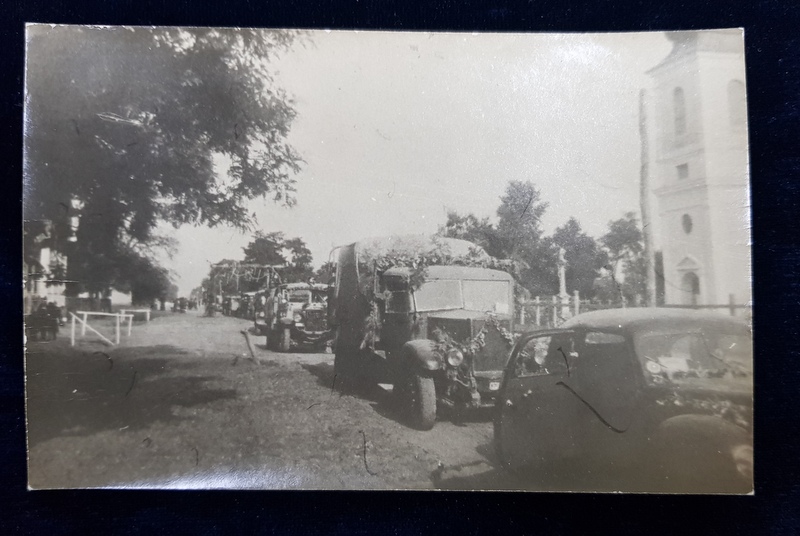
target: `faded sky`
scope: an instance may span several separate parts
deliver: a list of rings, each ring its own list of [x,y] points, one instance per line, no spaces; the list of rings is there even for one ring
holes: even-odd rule
[[[318,31],[311,34],[312,44],[292,51],[276,64],[281,85],[295,98],[298,115],[289,140],[307,162],[297,177],[297,206],[288,210],[261,199],[251,203],[261,229],[303,238],[313,253],[315,266],[325,261],[331,248],[369,236],[403,233],[433,232],[445,222],[447,210],[493,217],[509,180],[532,180],[550,205],[542,223],[548,233],[574,215],[591,236],[602,235],[609,221],[638,208],[639,151],[638,92],[649,83],[644,73],[667,55],[671,47],[664,34],[449,34]],[[226,258],[240,259],[251,235],[224,228],[186,228],[168,231],[181,243],[177,255],[164,263],[174,271],[181,293],[185,295],[207,275],[210,263]]]

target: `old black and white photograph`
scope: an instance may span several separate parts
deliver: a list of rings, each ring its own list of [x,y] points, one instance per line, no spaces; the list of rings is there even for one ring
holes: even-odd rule
[[[29,488],[449,490],[738,494],[753,493],[753,381],[751,231],[744,37],[742,29],[633,33],[465,33],[28,24],[26,31],[24,117],[23,254],[25,376]]]

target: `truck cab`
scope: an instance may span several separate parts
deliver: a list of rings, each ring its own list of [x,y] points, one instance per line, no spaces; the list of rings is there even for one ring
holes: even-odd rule
[[[266,334],[268,347],[282,351],[289,351],[293,344],[320,349],[326,347],[331,335],[326,316],[328,292],[328,285],[309,283],[290,283],[280,285],[269,291],[264,298],[257,300],[256,327]]]

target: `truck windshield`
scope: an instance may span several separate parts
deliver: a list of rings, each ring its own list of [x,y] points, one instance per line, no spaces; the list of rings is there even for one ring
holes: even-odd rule
[[[458,280],[432,280],[426,282],[418,289],[414,291],[414,295],[416,304],[416,310],[420,312],[428,311],[452,309],[461,309],[463,306],[463,298],[461,290],[461,282]]]
[[[288,291],[288,300],[293,303],[309,303],[311,296],[311,291],[307,290],[292,289]]]
[[[506,281],[495,281],[463,280],[462,284],[464,300],[464,308],[468,310],[498,313],[499,314],[510,314],[509,293],[509,283]]]

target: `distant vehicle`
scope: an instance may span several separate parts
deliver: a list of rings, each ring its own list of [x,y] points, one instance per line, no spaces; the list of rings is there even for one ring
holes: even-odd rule
[[[308,283],[289,283],[277,286],[267,293],[263,299],[257,298],[255,325],[257,331],[267,335],[267,347],[288,353],[293,344],[323,350],[330,341],[331,335],[327,319],[327,309],[328,285]]]
[[[752,346],[749,326],[734,318],[688,310],[631,308],[592,312],[576,316],[557,329],[526,334],[517,342],[506,368],[494,423],[495,443],[500,460],[508,468],[527,467],[542,470],[551,462],[561,459],[578,459],[614,468],[614,473],[634,475],[642,481],[643,491],[682,492],[748,492],[752,490]]]
[[[513,344],[514,278],[504,271],[454,264],[456,260],[477,259],[489,264],[493,259],[475,245],[462,240],[420,236],[399,236],[367,240],[338,248],[335,290],[330,313],[336,328],[335,349],[335,371],[338,378],[358,383],[393,383],[397,402],[415,428],[427,430],[434,426],[439,405],[444,405],[459,410],[493,405],[501,383],[503,369]],[[441,265],[431,265],[421,271],[408,266],[410,259],[436,259]]]
[[[258,292],[243,292],[240,297],[240,305],[238,315],[240,318],[252,320],[254,316],[255,312],[255,298]]]
[[[185,313],[187,309],[188,305],[188,300],[185,298],[178,298],[173,302],[172,311],[173,312]]]

